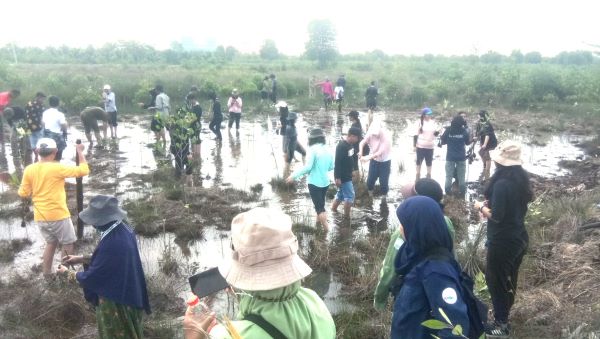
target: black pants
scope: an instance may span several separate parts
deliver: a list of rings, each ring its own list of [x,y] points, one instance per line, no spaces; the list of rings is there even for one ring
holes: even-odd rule
[[[216,135],[217,139],[218,140],[222,140],[221,130],[221,126],[222,118],[213,118],[209,124],[209,129]]]
[[[241,113],[239,113],[229,112],[229,119],[228,126],[230,129],[233,125],[233,124],[235,120],[236,129],[239,129],[239,126],[241,117]]]
[[[319,214],[325,211],[325,204],[326,194],[329,187],[327,186],[323,187],[319,187],[312,184],[308,184],[309,193],[315,209],[316,213]]]
[[[508,323],[509,314],[514,302],[517,288],[518,278],[518,272],[527,247],[519,243],[519,241],[513,242],[508,241],[495,244],[490,244],[487,251],[486,280],[491,297],[494,311],[494,317],[497,322],[504,323]]]

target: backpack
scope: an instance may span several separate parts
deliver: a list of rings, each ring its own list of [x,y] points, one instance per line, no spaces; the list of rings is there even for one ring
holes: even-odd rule
[[[445,261],[451,263],[454,267],[459,272],[460,292],[466,306],[469,319],[469,333],[464,334],[471,339],[478,339],[483,334],[485,329],[484,327],[487,322],[488,309],[487,305],[480,300],[474,293],[474,281],[468,274],[461,269],[458,263],[446,249],[436,249],[429,254],[425,259],[433,259]]]

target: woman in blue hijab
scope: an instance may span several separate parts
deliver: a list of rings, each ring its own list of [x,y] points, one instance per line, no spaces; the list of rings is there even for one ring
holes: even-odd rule
[[[84,290],[85,299],[95,306],[98,329],[100,338],[139,338],[143,337],[142,317],[143,311],[150,315],[150,310],[144,274],[134,232],[123,220],[127,214],[118,207],[118,200],[111,196],[98,195],[92,198],[87,208],[78,215],[87,224],[92,224],[100,234],[100,240],[91,258],[87,258],[83,256],[68,256],[63,258],[63,264],[84,264],[84,272],[72,271],[61,265],[57,271],[68,276],[70,280],[77,280]]]
[[[406,240],[398,252],[395,261],[396,272],[405,279],[395,301],[392,322],[391,338],[409,338],[413,339],[424,338],[430,338],[434,335],[441,338],[461,338],[452,334],[452,329],[432,330],[423,326],[422,322],[431,319],[436,319],[446,323],[445,318],[441,315],[440,308],[445,313],[454,325],[460,324],[464,333],[469,333],[469,320],[466,306],[460,292],[460,274],[452,253],[453,243],[443,215],[438,203],[429,197],[421,196],[415,196],[404,201],[397,209],[397,215],[403,228]]]

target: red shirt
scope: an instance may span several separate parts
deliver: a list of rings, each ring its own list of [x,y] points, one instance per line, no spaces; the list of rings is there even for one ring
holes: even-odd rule
[[[1,111],[9,105],[11,101],[10,92],[11,91],[7,91],[5,92],[1,92],[0,95],[0,114],[2,114],[2,112]]]

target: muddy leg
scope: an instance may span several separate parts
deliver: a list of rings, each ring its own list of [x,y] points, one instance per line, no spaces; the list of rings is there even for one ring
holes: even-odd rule
[[[46,245],[43,254],[43,262],[42,266],[44,275],[48,275],[52,273],[52,267],[53,259],[57,246],[58,242],[53,242],[51,243],[46,243]]]
[[[329,230],[328,222],[327,218],[327,214],[326,212],[322,212],[318,214],[317,218],[320,223],[326,231]]]
[[[348,219],[350,218],[350,210],[351,212],[352,203],[350,202],[344,202],[344,217]]]
[[[418,181],[420,179],[421,165],[417,165],[416,168],[416,181]]]
[[[336,212],[336,213],[338,212],[337,209],[341,202],[340,200],[335,199],[333,203],[331,208],[332,212]]]

